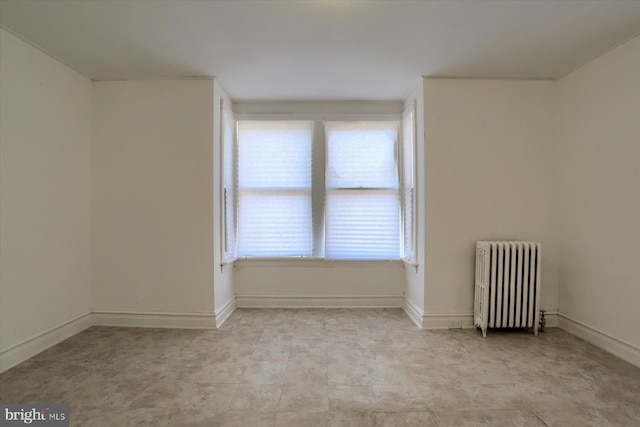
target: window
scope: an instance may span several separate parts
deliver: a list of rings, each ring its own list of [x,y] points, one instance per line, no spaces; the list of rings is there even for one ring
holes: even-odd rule
[[[325,257],[333,259],[400,259],[400,218],[397,155],[397,122],[329,122],[325,124],[326,134],[326,150]]]
[[[312,236],[311,193],[312,188],[311,161],[313,130],[313,121],[238,121],[238,256],[266,257],[311,256],[313,248]]]
[[[222,200],[221,229],[223,233],[221,246],[222,246],[223,262],[229,262],[235,259],[236,255],[236,235],[235,186],[234,165],[236,153],[234,149],[235,143],[235,121],[231,109],[222,99],[220,111],[221,116],[222,166],[221,178],[222,186]]]
[[[227,186],[235,195],[227,195],[229,213],[225,222],[227,242],[236,242],[237,257],[308,257],[347,260],[397,260],[407,258],[408,235],[412,235],[413,226],[403,224],[414,215],[403,211],[410,205],[413,187],[406,189],[402,163],[408,161],[403,152],[406,144],[401,132],[399,120],[388,119],[360,121],[325,121],[318,119],[275,120],[273,116],[260,120],[245,116],[236,121],[235,147],[224,150],[236,157],[232,167],[237,173],[225,172],[236,182]],[[227,219],[236,213],[237,223]],[[225,156],[225,166],[230,163]]]
[[[414,103],[403,113],[402,122],[402,190],[403,212],[403,259],[407,262],[412,263],[416,263],[416,229],[414,225],[417,209],[415,197],[416,168],[414,163],[416,146],[416,138],[415,103]]]

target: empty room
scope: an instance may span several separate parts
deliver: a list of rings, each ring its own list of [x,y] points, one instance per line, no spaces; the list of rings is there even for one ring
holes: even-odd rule
[[[640,426],[640,120],[640,0],[267,1],[161,0],[0,0],[0,425],[113,426]]]

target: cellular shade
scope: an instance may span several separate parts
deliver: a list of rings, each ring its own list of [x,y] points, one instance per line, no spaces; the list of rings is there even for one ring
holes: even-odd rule
[[[310,256],[312,252],[312,235],[311,202],[310,191],[280,190],[265,191],[241,191],[239,201],[239,228],[238,255],[256,257]]]
[[[306,121],[238,121],[238,136],[239,188],[249,188],[253,189],[262,188],[311,188],[311,170],[312,122]]]
[[[336,259],[386,260],[399,258],[400,237],[399,230],[399,204],[397,190],[336,190],[327,192],[326,201],[325,258]]]
[[[397,123],[393,122],[325,122],[327,145],[327,160],[326,182],[327,188],[397,188],[398,184],[396,153]]]

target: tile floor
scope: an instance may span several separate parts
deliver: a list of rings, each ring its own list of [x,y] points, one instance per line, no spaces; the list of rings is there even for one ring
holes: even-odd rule
[[[530,332],[490,332],[485,340],[476,330],[421,331],[414,326],[401,309],[238,309],[219,330],[177,330],[93,327],[77,335],[0,375],[0,401],[4,403],[70,403],[71,425],[86,426],[350,426],[640,426],[640,369],[631,365],[561,330],[549,329],[536,338]]]

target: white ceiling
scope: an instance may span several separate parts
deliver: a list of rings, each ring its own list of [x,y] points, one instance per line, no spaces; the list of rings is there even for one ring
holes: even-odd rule
[[[0,24],[90,78],[98,80],[164,78],[192,76],[216,76],[235,100],[400,100],[416,86],[420,75],[433,76],[505,78],[557,78],[640,32],[640,1],[576,1],[572,0],[542,1],[308,1],[106,0],[0,0]]]

